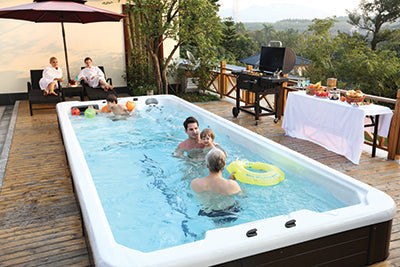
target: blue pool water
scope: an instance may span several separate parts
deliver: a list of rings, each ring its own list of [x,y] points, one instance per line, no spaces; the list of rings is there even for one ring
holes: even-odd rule
[[[285,214],[302,209],[306,209],[317,212],[322,212],[347,206],[324,188],[295,173],[291,173],[281,167],[286,179],[275,186],[264,187],[240,183],[244,194],[236,198],[241,209],[235,221],[218,221],[206,216],[198,216],[200,205],[190,187],[190,183],[194,178],[207,176],[208,172],[203,159],[189,159],[185,157],[175,157],[173,152],[180,142],[187,138],[182,124],[186,117],[193,115],[170,106],[161,106],[151,107],[147,106],[141,110],[136,110],[134,115],[125,120],[113,120],[112,115],[100,114],[91,119],[80,116],[71,116],[71,121],[83,151],[110,226],[117,243],[142,252],[148,252],[192,242],[204,238],[206,231],[222,227],[226,227]],[[244,144],[234,143],[224,134],[214,130],[216,134],[215,142],[219,143],[228,154],[227,163],[240,159],[270,163],[268,158],[264,158],[251,152]],[[200,120],[200,130],[208,127],[207,122]],[[228,178],[228,173],[224,170],[224,176]]]

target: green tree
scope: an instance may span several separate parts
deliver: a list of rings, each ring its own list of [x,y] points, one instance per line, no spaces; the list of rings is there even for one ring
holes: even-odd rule
[[[260,52],[260,46],[251,38],[247,35],[240,35],[237,41],[236,46],[235,56],[237,60],[243,59],[252,55],[257,54]]]
[[[356,33],[352,35],[341,33],[337,36],[337,41],[339,45],[340,49],[335,63],[338,76],[342,87],[350,89],[359,89],[366,93],[386,97],[395,98],[397,90],[400,85],[400,61],[395,52],[387,50],[381,51],[374,51],[367,46],[368,42],[364,37]]]
[[[226,18],[222,23],[222,32],[220,45],[222,49],[222,53],[220,59],[228,62],[233,64],[237,64],[238,60],[245,58],[253,54],[257,51],[258,54],[258,46],[254,39],[249,36],[246,31],[241,30],[241,33],[239,34],[237,29],[244,25],[242,24],[235,24],[231,18]]]
[[[259,47],[266,44],[266,41],[265,32],[261,30],[253,30],[255,31],[251,31],[246,34],[243,34],[249,36],[251,38],[256,42]]]
[[[248,31],[244,24],[245,23],[239,22],[235,24],[235,26],[237,30],[238,33],[241,34],[246,34]]]
[[[221,45],[228,51],[233,53],[235,47],[234,47],[239,37],[234,21],[230,18],[226,18],[222,23],[222,28]]]
[[[277,40],[276,37],[277,33],[278,33],[276,29],[274,28],[272,24],[263,24],[263,28],[259,30],[256,30],[249,32],[249,36],[254,39],[257,43],[259,47],[267,45],[270,41]]]
[[[267,45],[269,41],[271,41],[275,40],[282,41],[277,39],[276,40],[277,31],[273,26],[272,24],[263,24],[263,28],[262,30],[264,33],[264,37],[265,39],[263,43],[260,44],[263,45]]]
[[[145,49],[150,59],[151,64],[156,86],[159,93],[167,93],[168,89],[167,69],[171,62],[175,53],[182,44],[196,44],[198,48],[196,52],[201,59],[200,65],[208,65],[212,60],[213,53],[212,53],[214,41],[218,33],[219,19],[217,15],[218,7],[216,0],[131,0],[127,0],[126,5],[125,12],[130,20],[128,24],[131,36],[137,36],[139,31],[141,38],[136,38],[136,47]],[[162,47],[164,42],[169,39],[175,42],[174,47],[168,55],[163,55]]]
[[[394,29],[392,32],[390,39],[386,40],[388,41],[381,42],[379,46],[379,50],[388,50],[396,52],[398,57],[400,58],[400,29]]]
[[[333,24],[337,21],[333,18],[328,18],[324,19],[314,19],[313,24],[309,25],[308,30],[304,34],[305,41],[305,45],[302,51],[303,51],[302,56],[312,61],[312,63],[307,70],[306,75],[310,77],[312,81],[313,80],[325,80],[330,77],[337,77],[333,62],[335,51],[337,51],[337,45],[336,40],[332,38],[330,34],[330,29],[335,25]]]
[[[302,47],[304,47],[304,40],[301,35],[297,30],[292,29],[288,29],[284,31],[277,31],[274,36],[273,39],[281,41],[283,46],[292,48],[296,54],[300,54],[301,52]]]
[[[400,0],[361,0],[359,7],[359,11],[355,10],[352,12],[348,12],[349,23],[359,28],[367,31],[367,34],[372,34],[371,41],[371,49],[376,50],[379,43],[390,39],[393,31],[389,29],[382,29],[383,24],[388,23],[395,22],[400,16]]]

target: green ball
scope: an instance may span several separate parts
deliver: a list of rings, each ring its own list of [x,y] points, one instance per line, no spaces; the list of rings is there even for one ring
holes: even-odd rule
[[[87,108],[85,111],[85,117],[90,118],[94,118],[96,116],[96,112],[95,110],[91,108]]]

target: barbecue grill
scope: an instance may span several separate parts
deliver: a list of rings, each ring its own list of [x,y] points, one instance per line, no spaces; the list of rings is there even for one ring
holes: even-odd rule
[[[259,70],[251,71],[235,71],[231,72],[237,77],[236,102],[236,107],[233,108],[232,112],[234,117],[237,117],[241,110],[255,116],[255,123],[258,124],[259,117],[262,116],[275,115],[274,123],[277,123],[279,119],[278,116],[278,106],[281,89],[281,85],[289,79],[281,76],[281,75],[289,73],[295,64],[296,58],[295,54],[292,49],[285,47],[279,47],[263,46],[261,49]],[[240,90],[246,90],[255,94],[254,104],[250,105],[240,106]],[[268,103],[269,107],[260,107],[260,98],[270,94],[275,94],[275,107],[273,107]]]

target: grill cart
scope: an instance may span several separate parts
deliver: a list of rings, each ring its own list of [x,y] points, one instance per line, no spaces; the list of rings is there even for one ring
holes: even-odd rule
[[[232,111],[234,117],[237,117],[241,110],[255,116],[255,123],[258,124],[259,117],[262,116],[275,115],[274,123],[278,123],[278,106],[281,89],[281,85],[289,79],[280,76],[289,73],[295,64],[296,58],[294,51],[292,49],[285,47],[279,47],[263,46],[261,49],[259,70],[251,71],[235,71],[231,73],[237,77],[236,104]],[[240,106],[240,90],[246,90],[255,93],[255,99],[253,105]],[[271,106],[265,107],[260,106],[260,99],[265,96],[271,94],[275,94],[275,109]]]

